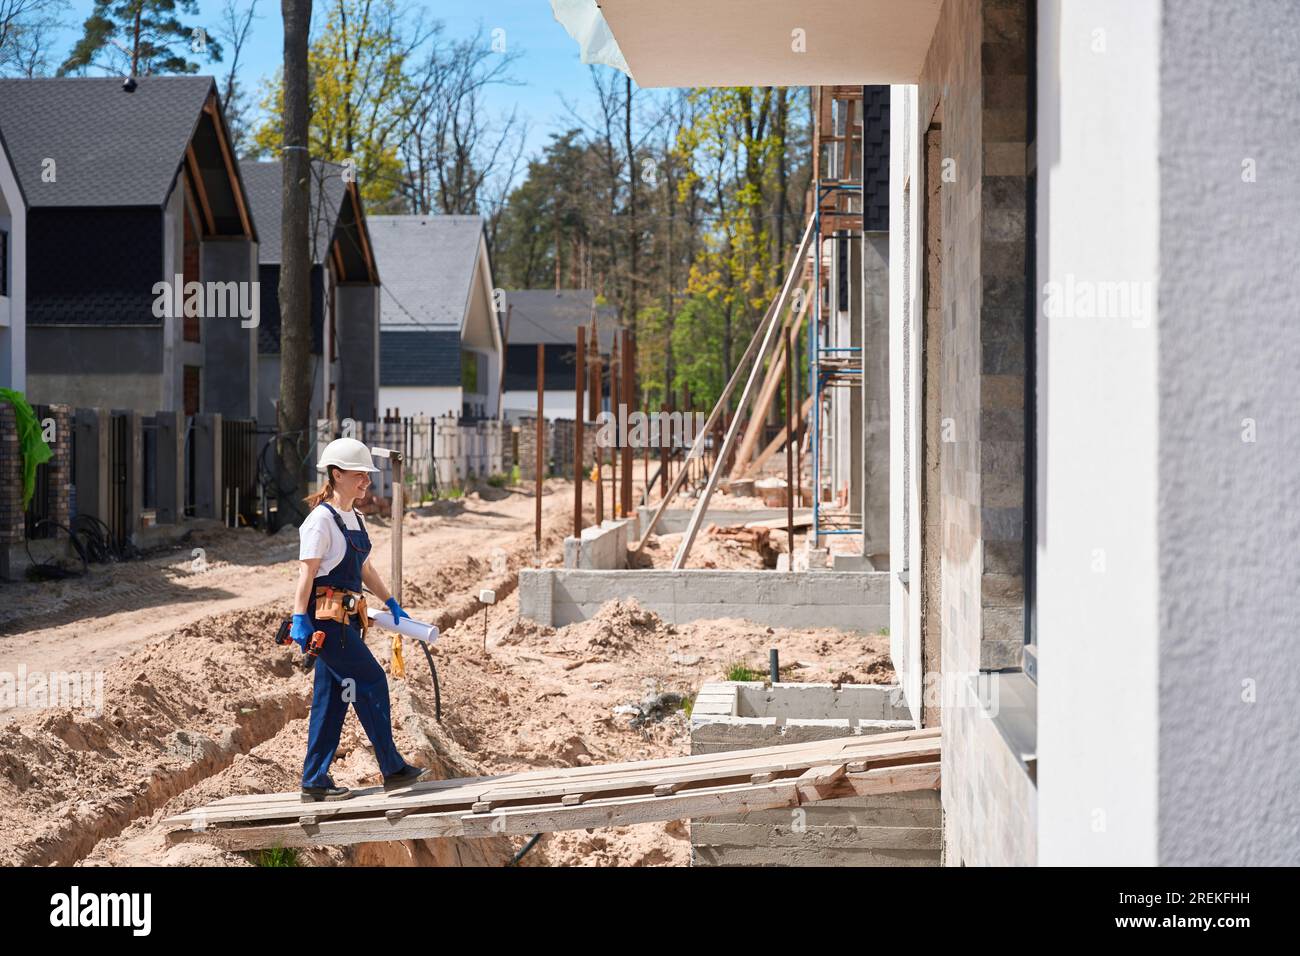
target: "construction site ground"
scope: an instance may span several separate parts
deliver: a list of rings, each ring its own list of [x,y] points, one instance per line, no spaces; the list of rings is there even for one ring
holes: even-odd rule
[[[259,855],[230,853],[199,843],[167,846],[159,822],[170,815],[231,795],[295,790],[305,749],[311,678],[295,667],[298,651],[275,647],[270,635],[288,607],[297,568],[295,530],[269,537],[251,530],[217,530],[172,552],[96,570],[88,579],[11,586],[22,613],[0,617],[0,671],[103,671],[103,711],[97,716],[72,708],[14,709],[0,715],[0,865],[252,865]],[[785,681],[892,683],[887,639],[822,629],[772,630],[739,620],[714,620],[673,627],[631,602],[610,602],[595,619],[553,630],[517,620],[516,571],[534,564],[533,496],[522,490],[485,490],[408,513],[404,529],[404,607],[444,630],[433,652],[441,680],[443,720],[436,721],[429,668],[414,641],[405,642],[406,681],[390,679],[395,737],[403,756],[445,778],[684,755],[690,752],[689,719],[682,708],[654,706],[666,694],[689,695],[739,662],[764,673],[769,646],[780,648]],[[521,865],[686,865],[690,857],[688,823],[676,822],[546,834]],[[297,862],[309,865],[503,865],[524,843],[523,838],[504,837],[380,843],[300,851]],[[366,787],[379,782],[373,754],[354,713],[349,713],[332,773],[339,784]],[[542,565],[558,566],[572,514],[572,485],[552,478],[546,484]],[[370,519],[377,564],[387,574],[389,548],[387,521]],[[387,667],[388,634],[372,629],[368,644]],[[494,588],[500,601],[487,612],[486,619],[476,595],[483,587]],[[690,564],[718,545],[729,561],[737,550],[711,540]]]

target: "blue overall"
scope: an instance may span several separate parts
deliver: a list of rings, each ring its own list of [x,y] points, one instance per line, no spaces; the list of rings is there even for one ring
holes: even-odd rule
[[[330,504],[321,504],[330,511],[347,541],[345,556],[327,575],[315,577],[307,611],[315,629],[323,631],[326,637],[315,666],[313,699],[311,707],[307,750],[301,786],[320,787],[333,785],[327,773],[337,748],[349,701],[353,703],[358,717],[374,748],[381,772],[387,776],[402,770],[407,765],[396,749],[392,735],[390,705],[386,674],[365,644],[355,616],[349,616],[346,623],[315,619],[316,587],[329,586],[360,593],[362,588],[362,567],[371,549],[369,537],[359,516],[360,530],[350,531]]]

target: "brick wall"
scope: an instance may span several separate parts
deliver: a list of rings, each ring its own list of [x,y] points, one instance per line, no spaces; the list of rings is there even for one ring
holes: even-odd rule
[[[68,527],[70,520],[70,501],[73,478],[72,471],[72,453],[74,408],[69,405],[50,405],[47,413],[41,417],[54,419],[54,439],[51,443],[52,456],[46,464],[48,479],[53,496],[49,516],[58,523]]]
[[[550,448],[553,473],[573,478],[573,459],[575,420],[559,419],[550,423]],[[584,470],[589,471],[595,460],[596,448],[596,437],[600,423],[585,422],[583,436],[584,457],[583,455]]]
[[[518,445],[520,481],[536,481],[536,418],[520,418],[518,436],[519,440]],[[543,464],[544,472],[550,467],[547,460],[552,443],[550,423],[545,423],[543,431],[543,441],[544,455]],[[570,434],[570,444],[573,439]]]
[[[943,163],[953,180],[941,183],[938,204],[942,233],[938,283],[941,348],[940,414],[947,436],[939,448],[941,544],[939,622],[943,671],[946,677],[1020,666],[1023,618],[1024,332],[1026,292],[1026,186],[1025,149],[1028,97],[1028,0],[946,0],[919,83],[917,137],[922,144],[932,118],[940,127]],[[1033,789],[990,721],[970,706],[944,707],[943,799],[947,863],[1034,862],[1035,815],[1029,794]]]
[[[556,474],[572,477],[575,420],[565,419],[556,419],[551,425],[549,432],[549,450],[553,469]]]
[[[945,864],[956,866],[1037,866],[1037,787],[1017,761],[992,721],[973,706],[945,708],[943,722],[943,769],[942,795],[945,814]]]
[[[22,505],[22,459],[17,430],[16,417],[12,406],[6,402],[0,404],[0,544],[5,546],[22,542],[24,535],[24,511]]]

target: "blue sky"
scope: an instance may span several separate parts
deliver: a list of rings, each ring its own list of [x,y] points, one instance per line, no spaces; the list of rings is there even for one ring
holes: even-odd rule
[[[507,112],[517,104],[521,117],[527,117],[531,128],[526,148],[530,156],[538,153],[552,132],[562,131],[576,124],[566,114],[563,97],[585,112],[595,103],[587,66],[580,63],[577,45],[554,19],[548,0],[460,0],[413,0],[411,6],[424,8],[428,17],[444,21],[448,37],[471,36],[480,23],[488,30],[504,29],[507,48],[522,52],[512,71],[519,85],[492,88],[487,95],[492,113]],[[273,75],[282,59],[282,33],[279,0],[258,0],[258,13],[249,42],[241,57],[240,76],[251,89],[259,86],[261,78]],[[80,35],[82,22],[93,8],[93,0],[71,0],[65,42],[59,42],[58,53],[65,54]],[[200,15],[194,22],[210,29],[218,22],[222,0],[199,0]],[[329,0],[315,0],[313,15],[319,21],[326,16]],[[220,75],[226,68],[216,63],[204,71]],[[191,18],[181,15],[182,23],[190,24]]]

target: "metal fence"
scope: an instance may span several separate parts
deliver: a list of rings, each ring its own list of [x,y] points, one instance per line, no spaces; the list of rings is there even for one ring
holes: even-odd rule
[[[258,509],[257,422],[251,419],[222,419],[222,460],[221,490],[222,512],[230,523],[253,524],[256,520]]]

